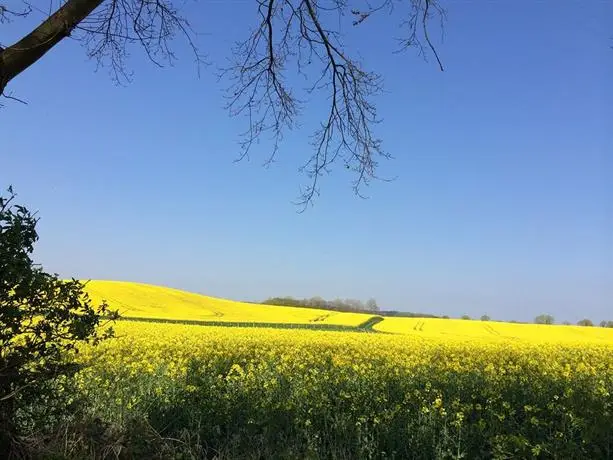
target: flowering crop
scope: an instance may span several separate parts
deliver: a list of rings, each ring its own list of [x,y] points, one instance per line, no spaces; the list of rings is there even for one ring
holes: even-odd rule
[[[317,309],[263,305],[216,298],[165,287],[131,282],[107,281],[92,280],[87,283],[85,289],[94,303],[101,303],[104,299],[112,309],[118,309],[121,315],[129,317],[197,321],[251,323],[249,322],[269,323],[320,324],[350,326],[356,326],[368,320],[373,315],[354,313],[343,313]]]
[[[217,451],[226,450],[241,458],[257,450],[263,457],[413,458],[613,458],[613,340],[568,341],[560,337],[545,342],[536,337],[516,338],[495,334],[424,333],[438,323],[428,320],[421,331],[404,335],[343,333],[322,331],[211,327],[120,322],[116,327],[118,337],[97,347],[84,348],[78,356],[88,364],[75,378],[76,391],[88,398],[91,414],[117,424],[129,425],[131,420],[146,418],[162,435],[175,438],[188,431]]]
[[[388,318],[374,326],[374,330],[391,333],[434,338],[445,340],[457,340],[464,339],[469,340],[482,339],[488,341],[506,341],[510,340],[526,342],[576,343],[580,346],[589,343],[608,343],[613,344],[613,329],[607,328],[577,326],[530,324],[526,324],[490,321],[474,321],[455,319],[421,318],[402,318],[394,317]]]

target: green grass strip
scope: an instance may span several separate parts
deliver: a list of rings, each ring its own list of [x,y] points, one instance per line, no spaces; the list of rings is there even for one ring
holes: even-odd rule
[[[230,327],[266,328],[287,329],[298,329],[319,330],[343,332],[360,332],[379,333],[379,331],[375,331],[372,327],[384,319],[377,316],[369,318],[368,320],[356,326],[328,324],[314,323],[285,323],[263,322],[247,322],[225,321],[189,320],[140,317],[120,316],[119,320],[125,321],[179,324],[205,326]]]

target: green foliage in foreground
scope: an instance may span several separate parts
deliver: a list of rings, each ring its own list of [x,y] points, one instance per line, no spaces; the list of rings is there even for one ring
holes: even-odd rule
[[[105,304],[97,308],[91,305],[81,283],[75,280],[66,282],[53,275],[44,272],[42,268],[34,264],[31,255],[38,237],[36,229],[37,219],[24,207],[13,203],[15,196],[10,187],[8,197],[0,197],[0,458],[11,455],[20,449],[24,427],[28,426],[30,430],[56,410],[60,412],[64,409],[60,403],[60,395],[55,394],[56,382],[77,370],[69,357],[79,343],[95,342],[110,335],[113,330],[107,329],[101,336],[96,331],[103,315],[110,314]]]

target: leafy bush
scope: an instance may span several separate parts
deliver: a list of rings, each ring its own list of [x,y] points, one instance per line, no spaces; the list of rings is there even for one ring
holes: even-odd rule
[[[25,207],[13,204],[15,195],[10,187],[7,198],[0,196],[0,452],[11,452],[19,446],[19,438],[26,426],[32,428],[44,423],[40,420],[43,410],[52,410],[58,400],[53,391],[54,385],[64,377],[73,373],[76,367],[70,357],[78,343],[96,342],[112,334],[112,328],[98,334],[97,329],[103,316],[111,313],[105,304],[95,308],[91,305],[81,283],[75,280],[63,281],[56,275],[45,273],[41,267],[32,263],[31,254],[38,237],[35,227],[37,220]]]

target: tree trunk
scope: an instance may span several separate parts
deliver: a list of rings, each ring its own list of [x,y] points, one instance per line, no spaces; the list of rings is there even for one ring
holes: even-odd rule
[[[104,0],[68,0],[65,4],[30,33],[14,44],[0,51],[0,94],[2,94],[7,84],[16,76],[40,59],[43,55],[64,38],[70,35],[75,26],[93,12]]]

